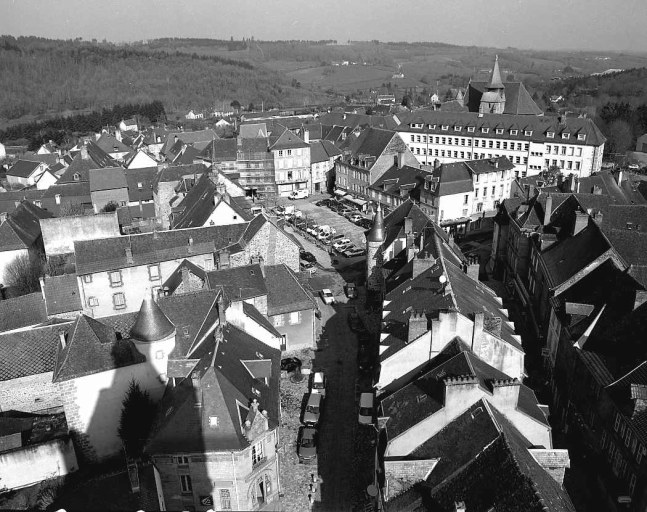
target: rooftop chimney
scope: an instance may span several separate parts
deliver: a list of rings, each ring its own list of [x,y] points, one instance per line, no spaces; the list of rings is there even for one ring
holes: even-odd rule
[[[415,278],[425,271],[431,268],[435,264],[436,260],[431,256],[427,253],[419,254],[413,259],[412,278]]]
[[[114,145],[116,146],[113,146],[113,148],[114,152],[118,152],[118,146]]]
[[[125,248],[125,252],[128,265],[133,263],[133,259],[132,248],[129,246]]]
[[[184,293],[186,293],[190,291],[190,276],[189,269],[185,267],[181,267],[181,279]]]
[[[396,158],[396,162],[397,166],[398,169],[402,169],[403,165],[404,157],[404,151],[398,151]]]
[[[59,336],[62,347],[64,350],[66,347],[66,336],[67,336],[66,332],[62,331],[60,333],[59,331]]]
[[[408,342],[413,341],[428,331],[428,327],[427,318],[424,311],[417,313],[414,309],[411,313],[408,324]]]
[[[618,186],[621,186],[623,179],[623,171],[621,170],[617,173],[616,177]]]
[[[588,213],[584,212],[579,212],[579,211],[575,213],[575,217],[573,231],[573,236],[579,234],[583,229],[587,227],[589,219]]]
[[[497,379],[492,381],[493,394],[492,399],[493,404],[501,410],[516,408],[519,397],[520,383],[518,379],[514,378],[515,379]]]
[[[647,385],[641,384],[631,384],[631,398],[634,402],[634,407],[633,411],[632,418],[634,418],[641,413],[647,410]]]
[[[413,219],[410,217],[405,217],[404,222],[404,228],[405,234],[409,234],[412,233],[412,225]]]
[[[188,251],[189,253],[193,251],[193,238],[191,237],[189,237],[188,242]]]
[[[465,268],[466,274],[474,280],[479,282],[480,263],[478,255],[474,254],[474,255],[467,256],[467,262]]]
[[[89,157],[86,144],[83,144],[81,148],[81,157],[84,161],[85,160],[89,159]]]
[[[550,218],[552,214],[552,198],[550,194],[547,197],[545,206],[544,219],[543,225],[547,227],[550,223]]]
[[[457,502],[455,502],[455,512],[467,512],[467,508],[466,507],[465,502],[461,501]]]
[[[310,141],[309,134],[309,130],[304,130],[303,135],[303,139],[305,143],[309,143]]]
[[[191,374],[191,379],[193,388],[195,389],[199,389],[200,387],[200,376],[198,372],[194,370]]]

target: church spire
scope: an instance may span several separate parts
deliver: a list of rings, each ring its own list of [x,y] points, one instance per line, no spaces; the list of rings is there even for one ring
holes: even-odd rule
[[[494,66],[492,70],[491,79],[487,89],[503,89],[504,87],[501,77],[499,68],[498,59],[498,55],[496,55],[495,60]]]

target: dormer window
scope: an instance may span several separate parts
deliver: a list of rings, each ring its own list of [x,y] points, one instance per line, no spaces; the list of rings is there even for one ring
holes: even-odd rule
[[[570,137],[570,133],[562,133],[562,139],[569,139]]]
[[[489,128],[485,127],[482,127],[481,130],[482,133],[487,133],[489,132]]]
[[[435,124],[433,125],[429,124],[428,127],[428,129],[434,130],[436,129],[436,125]]]
[[[496,134],[503,134],[503,129],[501,128],[497,128],[496,130]]]
[[[529,130],[525,130],[524,133],[525,136],[532,136],[533,132],[534,131]]]
[[[511,129],[510,132],[511,135],[516,136],[518,134],[518,130],[514,129]]]
[[[586,139],[586,135],[584,134],[578,134],[577,138],[579,139],[577,140],[584,141]]]
[[[442,125],[441,128],[443,131],[447,131],[449,127],[448,125]]]
[[[473,133],[475,131],[475,127],[471,126],[470,126],[466,128],[469,133]]]
[[[76,172],[73,176],[73,180],[75,181],[79,181],[80,179],[80,175],[77,173]]]
[[[547,134],[546,134],[548,138],[554,138],[555,134],[554,132],[549,132],[551,131],[547,132]]]
[[[454,126],[454,130],[456,131],[460,131],[462,130],[462,126]]]

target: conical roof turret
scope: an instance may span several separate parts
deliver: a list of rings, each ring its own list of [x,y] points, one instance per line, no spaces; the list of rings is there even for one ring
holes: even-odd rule
[[[487,89],[503,89],[505,88],[502,81],[498,61],[498,54],[495,58],[494,66],[492,70],[491,79]]]
[[[376,213],[373,220],[373,224],[367,236],[367,241],[372,242],[383,242],[385,238],[384,223],[381,206],[378,202]]]
[[[158,341],[171,335],[175,330],[174,326],[163,312],[159,306],[153,299],[150,293],[146,292],[145,296],[136,321],[130,332],[131,338],[138,341],[151,342]]]

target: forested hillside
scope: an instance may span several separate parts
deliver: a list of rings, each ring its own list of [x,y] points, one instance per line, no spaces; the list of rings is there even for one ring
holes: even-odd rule
[[[237,100],[243,105],[263,101],[267,104],[300,104],[305,93],[292,87],[289,81],[279,74],[243,61],[214,56],[199,56],[194,54],[144,51],[103,43],[51,40],[36,38],[17,38],[2,36],[0,42],[0,118],[15,119],[27,114],[39,114],[69,110],[98,109],[127,101],[133,103],[145,103],[160,99],[168,111],[208,107]]]

